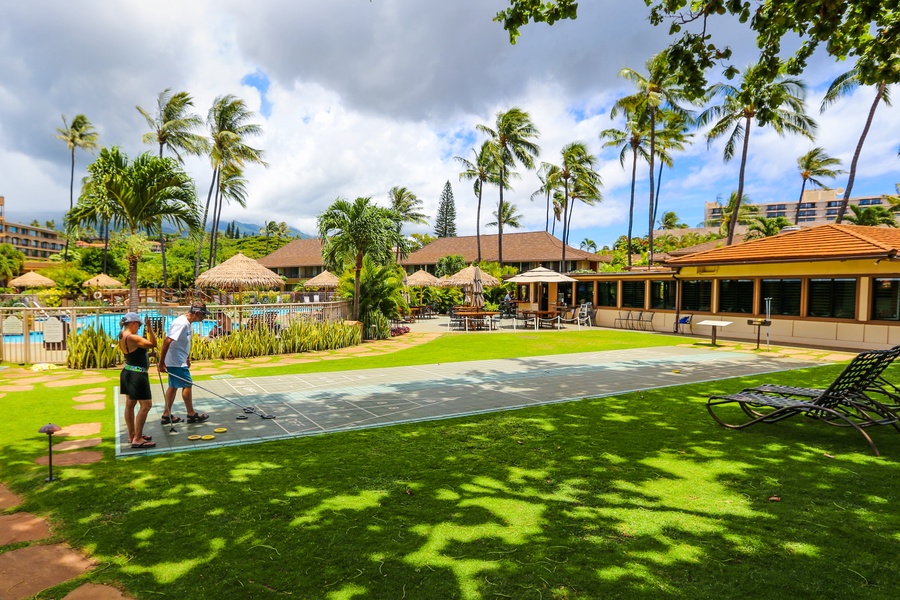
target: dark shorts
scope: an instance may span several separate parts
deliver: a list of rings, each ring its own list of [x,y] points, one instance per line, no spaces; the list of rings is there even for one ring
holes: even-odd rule
[[[125,395],[132,400],[151,400],[152,396],[148,373],[143,373],[122,369],[120,376],[120,393]]]
[[[193,386],[189,368],[187,367],[166,367],[167,372],[169,373],[168,382],[169,387],[176,388],[189,388]]]

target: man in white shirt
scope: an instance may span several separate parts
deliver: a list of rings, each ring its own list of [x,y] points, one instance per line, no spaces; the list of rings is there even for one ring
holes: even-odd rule
[[[187,423],[200,423],[210,418],[207,413],[199,413],[194,410],[192,402],[192,381],[190,373],[190,359],[192,324],[203,321],[208,314],[205,304],[195,302],[187,313],[176,318],[169,327],[161,350],[158,367],[159,373],[168,373],[168,387],[165,394],[165,403],[163,415],[161,420],[163,425],[183,422],[183,419],[171,414],[176,394],[176,390],[180,388],[187,412]]]

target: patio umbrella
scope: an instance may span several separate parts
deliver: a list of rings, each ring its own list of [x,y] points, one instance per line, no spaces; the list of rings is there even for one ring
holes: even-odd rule
[[[438,287],[442,285],[441,279],[440,279],[424,270],[425,269],[420,269],[408,277],[407,280],[408,285],[415,287]]]
[[[485,303],[483,294],[484,288],[482,281],[482,276],[480,270],[476,266],[474,276],[474,281],[472,289],[472,294],[471,305],[479,309],[483,308]]]
[[[11,287],[22,288],[56,287],[56,282],[51,279],[34,272],[28,272],[21,276],[10,280],[8,285]]]
[[[555,283],[575,282],[576,279],[549,269],[542,267],[538,267],[511,277],[508,281],[519,283],[548,283],[557,282]]]
[[[337,287],[339,283],[339,278],[327,270],[324,270],[319,274],[305,282],[303,286],[322,289],[333,289]]]
[[[103,273],[102,273],[86,281],[82,285],[82,287],[103,288],[119,288],[123,287],[123,283]]]
[[[263,266],[259,262],[239,253],[197,277],[194,285],[198,288],[215,288],[227,290],[237,290],[240,298],[244,289],[262,289],[281,288],[284,284],[283,279],[278,274]]]
[[[463,269],[450,277],[446,280],[444,285],[450,286],[471,288],[474,284],[476,270],[480,275],[481,280],[484,287],[492,287],[501,284],[500,280],[488,274],[481,272],[477,266],[473,265]]]

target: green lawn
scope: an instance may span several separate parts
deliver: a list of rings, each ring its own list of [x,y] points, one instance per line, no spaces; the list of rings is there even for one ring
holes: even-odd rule
[[[102,414],[105,461],[59,471],[61,481],[45,484],[46,470],[31,462],[46,450],[46,438],[35,433],[42,423],[94,420],[94,414],[72,410],[71,398],[80,388],[41,388],[39,392],[6,394],[7,415],[0,433],[0,479],[28,498],[22,509],[49,516],[60,539],[89,552],[101,567],[80,580],[45,593],[44,598],[59,598],[82,581],[111,582],[139,598],[456,598],[587,599],[602,598],[895,598],[900,551],[900,435],[889,427],[871,432],[884,457],[876,459],[858,433],[797,419],[736,433],[720,427],[708,415],[703,404],[708,395],[760,382],[763,378],[742,378],[473,417],[162,456],[112,460],[112,414]],[[574,340],[544,335],[445,336],[429,344],[384,356],[295,365],[292,370],[352,369],[682,342],[672,337],[618,333]],[[841,370],[839,365],[767,376],[766,381],[824,386]],[[286,367],[260,368],[259,374],[283,373]]]

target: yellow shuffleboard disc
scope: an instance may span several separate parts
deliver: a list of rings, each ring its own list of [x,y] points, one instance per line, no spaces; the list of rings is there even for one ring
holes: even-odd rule
[[[227,428],[216,428],[215,430],[214,428],[214,433],[220,434],[223,433],[227,432]]]
[[[201,439],[206,441],[215,439],[215,436],[213,435],[203,435]]]
[[[198,435],[191,435],[186,439],[193,441],[200,440],[202,436]]]

